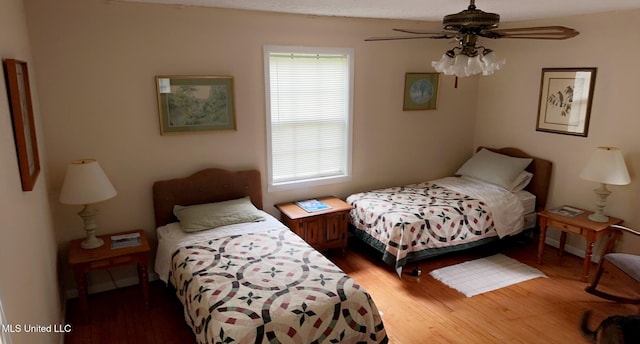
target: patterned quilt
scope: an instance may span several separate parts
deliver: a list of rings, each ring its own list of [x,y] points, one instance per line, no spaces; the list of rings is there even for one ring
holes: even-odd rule
[[[178,249],[173,256],[170,278],[184,307],[184,315],[199,343],[387,343],[388,339],[377,308],[369,294],[336,266],[287,228],[264,232],[229,236],[196,243]]]
[[[496,236],[492,215],[484,202],[430,182],[389,188],[354,194],[347,198],[347,202],[355,207],[350,213],[350,221],[356,228],[356,235],[383,252],[383,260],[400,271],[409,258],[423,258],[446,252],[448,248],[459,245],[469,245],[483,239]]]

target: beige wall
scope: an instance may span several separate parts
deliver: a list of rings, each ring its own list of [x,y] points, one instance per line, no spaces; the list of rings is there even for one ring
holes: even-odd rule
[[[511,26],[561,24],[577,28],[582,34],[574,39],[562,42],[502,40],[484,43],[509,60],[503,70],[490,77],[461,78],[456,89],[452,77],[441,76],[438,111],[404,112],[400,110],[405,72],[432,72],[429,61],[438,59],[451,43],[437,40],[381,42],[363,42],[364,37],[390,34],[393,27],[439,28],[439,23],[354,19],[273,14],[204,8],[132,4],[94,0],[26,0],[28,22],[43,116],[49,188],[56,235],[63,256],[68,240],[84,236],[77,208],[58,204],[57,197],[68,161],[89,156],[98,159],[120,194],[100,205],[100,232],[107,233],[141,227],[154,237],[151,186],[155,180],[187,175],[201,168],[213,166],[235,169],[256,168],[266,175],[264,90],[262,48],[264,44],[354,47],[356,56],[354,119],[353,178],[351,182],[309,189],[264,193],[266,210],[276,214],[273,203],[329,194],[340,196],[370,188],[424,180],[450,174],[470,155],[475,145],[519,147],[530,153],[553,160],[555,166],[549,206],[567,203],[592,209],[594,184],[576,177],[595,146],[614,145],[623,149],[634,182],[630,186],[614,187],[607,211],[639,227],[637,174],[640,154],[632,131],[639,124],[632,103],[639,68],[625,69],[620,66],[639,51],[630,42],[637,40],[639,11],[583,16],[522,23]],[[168,136],[159,136],[154,76],[163,75],[233,75],[235,84],[238,131]],[[588,138],[536,132],[535,125],[541,67],[599,67],[590,128]],[[622,246],[627,250],[635,250],[634,242],[626,237]],[[573,240],[569,243],[579,248],[582,242]],[[91,279],[106,279],[96,274]]]
[[[623,151],[632,181],[630,185],[608,187],[613,192],[607,203],[606,213],[624,219],[629,226],[640,228],[640,143],[638,136],[640,118],[637,104],[640,75],[640,68],[636,58],[640,53],[640,47],[636,44],[640,39],[640,11],[636,10],[521,23],[517,26],[535,26],[560,24],[575,28],[582,33],[575,38],[566,41],[504,40],[491,42],[486,44],[508,59],[505,68],[489,78],[481,78],[479,88],[475,140],[477,144],[496,146],[508,145],[520,147],[530,153],[553,161],[554,167],[549,206],[569,204],[593,210],[595,198],[592,190],[597,187],[596,183],[580,179],[578,175],[597,146],[617,146]],[[553,67],[598,67],[588,137],[578,137],[535,131],[540,89],[541,69]],[[626,251],[640,252],[640,241],[624,236],[621,247]],[[584,248],[584,240],[573,240],[568,244],[580,248]]]
[[[61,323],[61,309],[58,283],[56,253],[57,249],[48,196],[46,149],[43,144],[44,138],[35,77],[32,73],[30,77],[37,133],[37,139],[40,143],[40,155],[42,170],[33,190],[29,192],[22,192],[12,128],[12,123],[5,83],[0,83],[0,220],[0,298],[6,317],[6,324],[21,325],[27,324],[47,326]],[[0,3],[0,55],[3,59],[12,58],[27,61],[30,74],[35,71],[31,56],[24,8],[22,0],[5,0]],[[17,332],[8,335],[14,344],[27,343],[57,343],[61,335],[54,333],[46,333],[38,334]]]
[[[34,57],[37,67],[49,171],[48,175],[57,237],[63,253],[69,239],[83,237],[82,224],[77,214],[78,208],[59,204],[57,200],[67,163],[73,159],[92,157],[99,161],[118,191],[118,196],[100,204],[99,226],[101,234],[142,227],[154,237],[151,185],[156,180],[187,175],[201,168],[213,166],[235,169],[258,168],[266,176],[264,87],[262,48],[265,44],[353,47],[355,51],[355,67],[353,179],[346,183],[300,190],[264,193],[265,209],[276,214],[273,203],[330,194],[344,197],[351,192],[394,184],[420,181],[452,173],[472,151],[478,79],[461,79],[456,89],[452,77],[441,81],[437,111],[402,112],[402,97],[405,72],[431,72],[430,61],[439,58],[450,42],[445,41],[363,42],[365,37],[390,34],[393,27],[425,27],[420,23],[271,14],[203,8],[118,3],[99,0],[27,0],[27,10]],[[154,76],[167,75],[233,75],[235,84],[237,131],[167,136],[159,134]],[[90,278],[109,280],[98,272]],[[426,26],[439,28],[438,22]]]

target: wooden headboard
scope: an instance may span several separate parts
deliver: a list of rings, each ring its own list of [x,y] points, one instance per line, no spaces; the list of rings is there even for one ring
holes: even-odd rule
[[[188,177],[159,181],[153,183],[153,199],[156,228],[178,220],[173,215],[173,205],[181,205],[185,206],[197,204],[217,202],[249,196],[252,202],[258,209],[262,209],[262,192],[260,171],[255,170],[231,171],[215,168],[209,168],[197,172]]]
[[[536,212],[545,209],[549,191],[552,167],[552,162],[544,159],[532,156],[516,148],[511,147],[501,148],[478,147],[477,152],[482,148],[485,148],[494,152],[510,156],[521,158],[532,158],[533,160],[531,164],[525,169],[533,174],[532,180],[525,189],[535,195],[536,195]]]

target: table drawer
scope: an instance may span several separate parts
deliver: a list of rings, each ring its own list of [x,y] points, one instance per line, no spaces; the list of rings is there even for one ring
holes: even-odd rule
[[[548,224],[549,227],[557,228],[558,229],[566,232],[579,234],[581,233],[581,229],[580,227],[571,225],[557,221],[553,220],[550,220]]]

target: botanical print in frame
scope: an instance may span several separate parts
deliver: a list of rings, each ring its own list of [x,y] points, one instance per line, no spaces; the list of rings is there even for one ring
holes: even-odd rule
[[[587,137],[588,133],[590,114],[597,68],[543,68],[542,72],[538,113],[536,130],[571,135]]]
[[[405,78],[403,109],[404,111],[425,110],[432,110],[436,109],[439,83],[439,73],[406,73]]]
[[[7,81],[7,87],[12,117],[16,147],[22,187],[22,191],[32,191],[40,170],[40,165],[33,110],[31,96],[28,70],[26,62],[13,59],[4,59],[4,65]]]
[[[156,80],[161,134],[165,134],[217,130],[235,130],[235,111],[233,85],[233,78],[229,76],[156,76]]]

